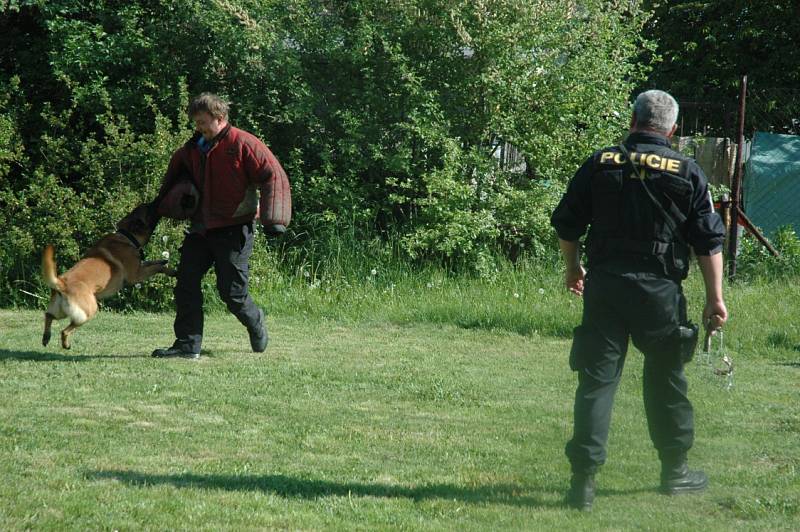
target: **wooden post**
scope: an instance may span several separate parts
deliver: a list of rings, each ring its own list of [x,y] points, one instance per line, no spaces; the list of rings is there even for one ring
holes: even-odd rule
[[[730,281],[735,277],[736,271],[736,259],[738,247],[738,221],[740,209],[740,196],[742,173],[742,154],[744,150],[744,131],[745,109],[747,82],[747,76],[743,74],[741,82],[741,88],[739,104],[738,130],[736,159],[733,180],[731,190],[730,225],[728,259],[728,277]]]

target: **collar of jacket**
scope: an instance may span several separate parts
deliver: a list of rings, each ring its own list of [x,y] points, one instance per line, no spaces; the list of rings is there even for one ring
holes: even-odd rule
[[[626,145],[631,146],[637,144],[651,144],[662,145],[668,147],[672,146],[671,145],[670,139],[663,135],[657,133],[637,131],[630,133],[625,142]]]
[[[209,149],[205,152],[211,151],[220,140],[227,136],[232,127],[230,123],[228,123],[223,130],[214,137],[209,144]],[[195,132],[193,136],[189,139],[188,144],[192,145],[198,149],[200,149],[198,142],[202,138],[202,134],[199,132]]]

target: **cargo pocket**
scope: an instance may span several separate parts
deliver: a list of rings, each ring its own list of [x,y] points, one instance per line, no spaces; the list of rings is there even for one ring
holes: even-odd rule
[[[579,326],[574,328],[573,333],[573,340],[569,358],[569,366],[572,371],[579,371],[584,368],[585,368],[588,351],[590,344],[589,336],[588,332],[584,326]]]

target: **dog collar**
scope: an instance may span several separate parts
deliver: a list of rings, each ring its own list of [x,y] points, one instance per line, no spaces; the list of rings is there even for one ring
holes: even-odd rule
[[[129,231],[122,229],[120,229],[116,232],[127,238],[128,240],[139,252],[141,260],[144,260],[144,255],[143,250],[141,245],[135,237]]]

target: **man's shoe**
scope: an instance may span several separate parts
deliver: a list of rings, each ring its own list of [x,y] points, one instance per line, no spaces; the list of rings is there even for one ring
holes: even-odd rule
[[[593,502],[595,495],[595,484],[594,475],[590,474],[573,473],[570,483],[570,487],[566,497],[566,504],[570,507],[582,511],[587,512],[592,509]]]
[[[660,490],[663,494],[674,495],[703,491],[708,486],[708,477],[703,471],[689,470],[687,462],[683,462],[670,466],[666,465],[662,465],[661,483]]]
[[[200,353],[174,346],[167,348],[157,349],[153,351],[151,356],[157,358],[172,358],[177,357],[195,360],[200,359]]]
[[[259,313],[260,317],[258,325],[253,329],[248,329],[251,347],[254,352],[259,353],[264,352],[268,343],[268,334],[266,329],[265,316],[263,310],[259,309]]]

